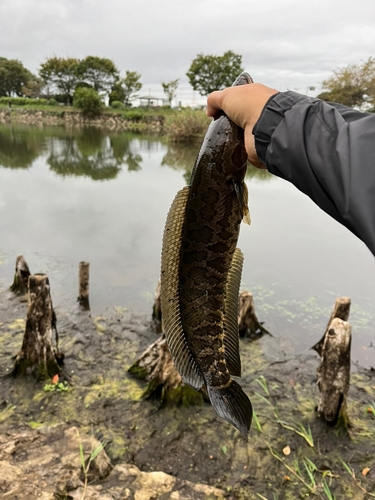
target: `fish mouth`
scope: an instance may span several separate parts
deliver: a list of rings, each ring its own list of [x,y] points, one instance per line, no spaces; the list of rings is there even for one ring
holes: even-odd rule
[[[232,85],[233,86],[237,86],[249,84],[254,83],[254,82],[251,76],[246,72],[242,72],[236,79]]]

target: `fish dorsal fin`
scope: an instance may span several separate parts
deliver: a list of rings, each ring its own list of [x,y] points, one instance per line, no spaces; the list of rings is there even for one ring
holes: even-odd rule
[[[241,376],[241,364],[239,352],[238,316],[239,298],[239,293],[241,278],[244,257],[240,249],[236,248],[233,257],[227,280],[224,309],[224,337],[225,359],[227,367],[231,375],[237,376]]]
[[[243,222],[248,225],[250,225],[251,221],[250,214],[248,206],[248,190],[247,186],[245,182],[243,182],[243,199],[242,212]]]
[[[182,233],[186,210],[186,206],[189,193],[189,187],[185,187],[177,193],[168,213],[163,236],[161,271],[161,302],[163,326],[168,346],[176,367],[184,382],[198,391],[203,385],[203,378],[190,352],[182,326],[180,310],[179,293],[179,267]]]

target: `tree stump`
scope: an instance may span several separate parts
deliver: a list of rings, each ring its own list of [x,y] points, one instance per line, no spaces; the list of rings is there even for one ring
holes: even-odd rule
[[[239,332],[240,337],[244,337],[248,333],[251,335],[269,333],[262,325],[258,320],[255,311],[253,295],[249,292],[244,291],[240,293],[239,304],[238,324]]]
[[[153,308],[153,313],[152,315],[153,319],[158,320],[156,321],[161,321],[162,317],[161,312],[161,280],[159,279],[156,289],[155,294],[155,298]]]
[[[79,262],[79,288],[78,301],[81,307],[85,310],[90,310],[89,299],[89,276],[90,266],[89,262]]]
[[[203,392],[197,392],[185,384],[182,380],[175,366],[169,351],[164,334],[146,349],[146,350],[128,370],[132,374],[139,379],[148,381],[148,385],[143,395],[144,399],[154,395],[161,399],[161,401],[166,401],[181,402],[186,405],[193,404],[200,404],[203,400]]]
[[[53,312],[48,275],[36,274],[29,277],[29,285],[28,308],[26,322],[26,326],[22,346],[16,357],[13,373],[13,375],[24,374],[31,374],[39,379],[44,377],[48,377],[52,378],[55,374],[59,374],[60,370],[56,356],[52,346],[52,324]]]
[[[22,255],[18,255],[16,259],[15,272],[13,284],[11,286],[9,290],[16,294],[23,294],[27,293],[28,289],[28,281],[30,274],[31,274],[27,263]]]
[[[320,392],[320,399],[318,408],[318,412],[322,413],[327,422],[335,424],[340,417],[346,427],[348,423],[347,412],[347,396],[349,388],[350,378],[350,360],[351,338],[351,326],[345,321],[338,318],[334,318],[328,328],[321,351],[321,361],[318,371],[318,384]]]
[[[340,297],[336,299],[332,313],[327,325],[325,332],[321,339],[312,347],[321,357],[322,354],[322,350],[325,338],[327,333],[334,318],[338,318],[344,321],[347,321],[349,317],[351,303],[351,299],[348,297]]]

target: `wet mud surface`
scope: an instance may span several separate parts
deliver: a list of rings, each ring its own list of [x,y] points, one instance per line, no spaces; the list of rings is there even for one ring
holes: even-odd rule
[[[348,412],[351,425],[349,431],[327,426],[316,412],[319,397],[316,373],[320,357],[311,350],[302,355],[279,360],[273,353],[273,337],[267,335],[252,341],[246,338],[240,340],[243,377],[240,382],[252,401],[255,413],[248,444],[236,430],[217,416],[208,402],[190,406],[170,403],[161,405],[158,399],[142,399],[148,383],[133,378],[127,371],[137,358],[157,337],[157,327],[150,317],[138,315],[123,308],[112,308],[98,318],[77,310],[68,312],[56,309],[60,348],[66,357],[60,382],[66,381],[65,390],[51,389],[50,381],[37,382],[33,379],[5,377],[12,369],[14,358],[20,348],[24,331],[27,305],[25,298],[14,297],[3,287],[0,291],[0,427],[0,434],[20,432],[24,429],[63,423],[78,428],[81,436],[93,435],[98,441],[107,443],[105,449],[113,465],[132,464],[144,472],[162,471],[179,479],[214,486],[221,489],[226,497],[236,499],[265,499],[329,498],[329,493],[337,498],[369,499],[375,495],[375,413],[370,410],[375,401],[375,371],[353,366],[348,403]]]

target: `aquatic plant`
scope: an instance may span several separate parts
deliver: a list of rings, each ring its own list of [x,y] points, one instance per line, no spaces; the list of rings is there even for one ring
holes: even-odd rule
[[[204,111],[200,110],[194,110],[190,108],[186,108],[175,113],[167,115],[165,122],[165,130],[169,139],[175,142],[180,142],[192,140],[195,137],[202,138],[211,120],[206,116]]]

